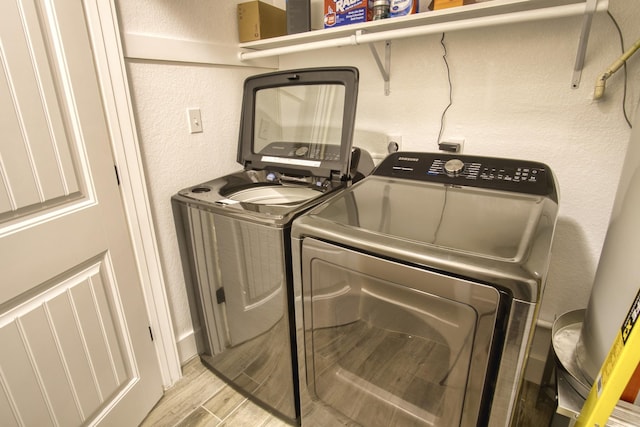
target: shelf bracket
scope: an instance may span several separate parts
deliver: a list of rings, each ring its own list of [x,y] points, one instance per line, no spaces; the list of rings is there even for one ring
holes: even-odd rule
[[[369,47],[378,67],[382,77],[384,81],[384,88],[385,96],[389,96],[390,92],[390,65],[391,41],[387,40],[385,43],[385,61],[383,65],[377,50],[373,44],[374,43],[368,43]]]
[[[582,71],[584,64],[589,36],[592,20],[597,8],[597,0],[586,0],[586,5],[584,18],[581,32],[573,75],[571,87],[576,90],[579,87],[581,78]]]

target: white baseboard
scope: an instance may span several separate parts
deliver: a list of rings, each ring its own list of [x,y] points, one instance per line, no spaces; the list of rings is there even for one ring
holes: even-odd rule
[[[180,364],[182,366],[198,354],[196,340],[194,331],[191,331],[178,338],[177,343],[177,347]]]

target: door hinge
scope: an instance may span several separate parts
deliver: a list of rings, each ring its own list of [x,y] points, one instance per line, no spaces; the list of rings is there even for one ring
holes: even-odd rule
[[[120,187],[120,182],[119,173],[117,165],[114,165],[115,173],[118,187],[119,185]]]
[[[221,287],[216,290],[216,299],[218,304],[222,304],[222,303],[226,302],[225,291],[224,293],[224,288]]]
[[[155,341],[154,340],[152,329],[150,325],[148,328],[149,330],[151,341]]]

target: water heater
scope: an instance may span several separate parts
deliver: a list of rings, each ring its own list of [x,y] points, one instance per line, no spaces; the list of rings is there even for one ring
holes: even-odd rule
[[[577,346],[577,362],[581,371],[592,383],[606,357],[620,327],[640,287],[640,108],[637,108],[635,121],[622,170],[609,227],[605,240],[594,283]]]

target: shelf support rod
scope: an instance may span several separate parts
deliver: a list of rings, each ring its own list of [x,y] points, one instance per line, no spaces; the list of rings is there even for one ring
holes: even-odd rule
[[[367,43],[378,67],[385,84],[384,88],[385,96],[389,96],[390,92],[390,63],[391,41],[387,40],[385,43],[385,62],[383,66],[383,64],[378,53],[378,52],[373,43]]]
[[[579,87],[581,78],[582,70],[584,65],[590,30],[593,17],[597,9],[597,4],[598,0],[587,0],[586,2],[585,13],[581,32],[573,75],[571,87],[576,90]]]

